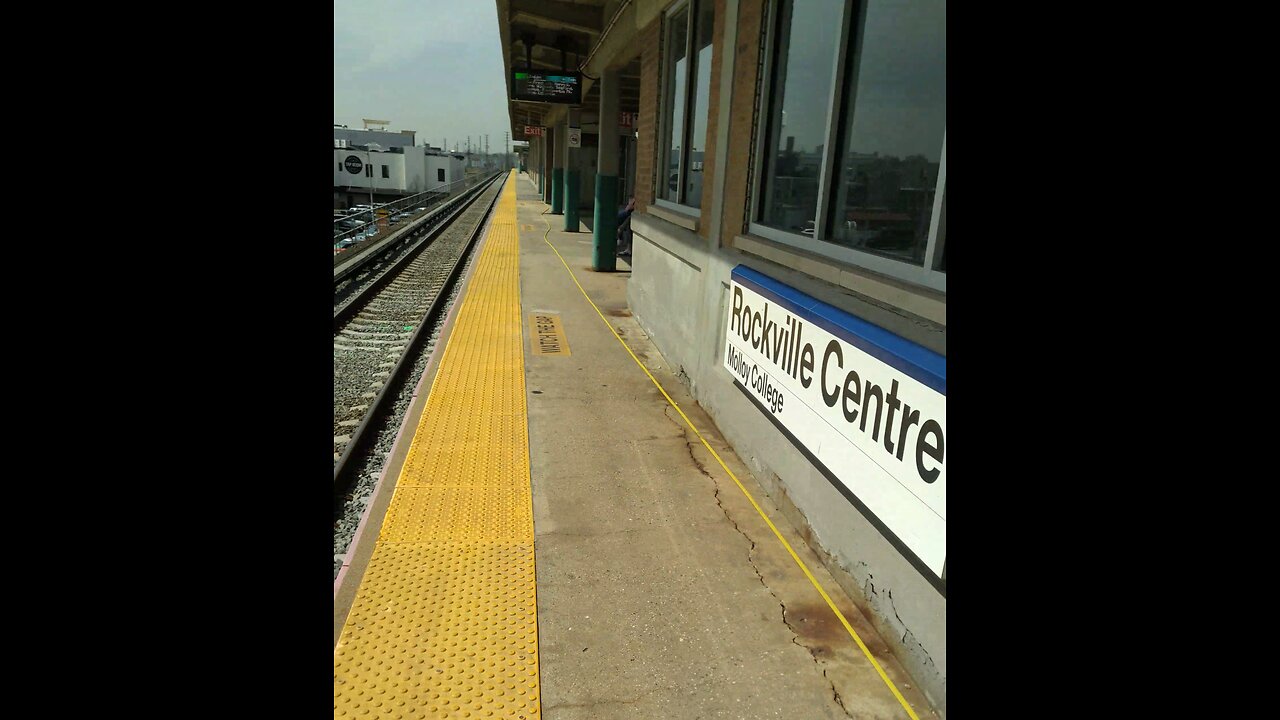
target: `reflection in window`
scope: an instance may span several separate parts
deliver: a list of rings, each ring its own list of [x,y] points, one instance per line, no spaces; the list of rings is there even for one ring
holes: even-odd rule
[[[766,119],[760,145],[759,191],[753,212],[752,231],[772,239],[945,292],[945,272],[946,0],[778,0],[769,23],[771,49],[764,104]]]
[[[667,54],[665,65],[667,69],[666,127],[668,131],[666,141],[665,191],[662,196],[676,202],[678,189],[686,91],[687,59],[688,7],[669,18],[669,29],[666,42]]]
[[[772,82],[768,142],[765,152],[766,169],[761,224],[783,230],[812,235],[817,208],[819,178],[826,135],[826,125],[844,1],[840,0],[814,0],[798,3],[788,0],[781,4],[778,15],[776,61]]]
[[[664,53],[665,92],[662,109],[664,120],[662,140],[663,147],[658,156],[665,158],[664,178],[659,184],[661,198],[670,202],[697,208],[701,205],[703,170],[708,119],[714,28],[714,3],[710,0],[692,0],[666,17],[667,34]]]
[[[945,0],[915,0],[910,3],[870,3],[850,33],[857,39],[850,42],[844,107],[831,220],[822,238],[831,243],[923,266],[925,258],[946,125],[946,47]]]
[[[696,37],[694,47],[694,97],[690,112],[692,124],[685,177],[685,189],[683,204],[697,207],[701,205],[704,158],[705,153],[711,79],[712,47],[714,22],[714,5],[710,2],[703,2],[699,8],[695,27]]]
[[[941,207],[939,214],[935,245],[936,269],[942,273],[946,273],[946,210],[947,194],[944,186]]]

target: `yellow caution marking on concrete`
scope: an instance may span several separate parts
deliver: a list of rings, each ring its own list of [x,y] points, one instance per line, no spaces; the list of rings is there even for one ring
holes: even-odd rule
[[[519,279],[515,176],[513,171],[495,207],[485,244],[449,337],[370,562],[334,652],[334,717],[453,717],[540,718],[540,700],[532,510]]]
[[[556,314],[542,313],[536,313],[529,316],[532,351],[536,355],[570,356],[571,353],[560,317]]]
[[[912,720],[920,719],[887,675],[848,621],[824,589],[750,493],[706,440],[688,417],[626,343],[600,309],[591,299],[577,279],[575,274],[549,238],[551,228],[544,215],[543,221],[547,228],[543,239],[561,261],[574,283],[614,336],[672,407],[676,409],[680,416],[749,501],[842,624]]]

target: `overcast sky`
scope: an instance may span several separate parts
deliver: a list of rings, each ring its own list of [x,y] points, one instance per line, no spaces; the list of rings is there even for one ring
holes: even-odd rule
[[[334,123],[361,129],[363,118],[390,120],[389,130],[417,130],[417,143],[440,146],[447,136],[449,146],[465,147],[467,134],[472,136],[473,149],[487,132],[491,152],[502,152],[504,132],[510,131],[496,5],[492,0],[334,0]]]

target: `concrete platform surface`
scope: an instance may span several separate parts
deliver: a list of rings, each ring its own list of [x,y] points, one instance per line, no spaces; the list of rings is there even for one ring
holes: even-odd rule
[[[517,209],[534,515],[542,716],[551,720],[607,718],[907,718],[911,716],[756,509],[613,334],[612,326],[759,503],[866,645],[918,718],[938,717],[881,640],[724,441],[626,309],[627,263],[619,262],[620,273],[591,272],[592,234],[562,232],[563,218],[549,215],[528,175],[519,175]],[[537,312],[559,315],[570,355],[534,355],[529,316]]]

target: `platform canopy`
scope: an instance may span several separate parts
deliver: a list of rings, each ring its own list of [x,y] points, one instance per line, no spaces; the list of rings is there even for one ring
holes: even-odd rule
[[[620,112],[638,113],[640,83],[637,38],[634,16],[636,3],[626,0],[496,0],[504,64],[504,85],[506,89],[513,140],[528,140],[525,127],[546,127],[563,119],[567,104],[513,100],[512,72],[529,70],[538,73],[581,74],[582,102],[581,107],[590,111],[599,107],[599,91],[597,79],[604,68],[621,69]]]

